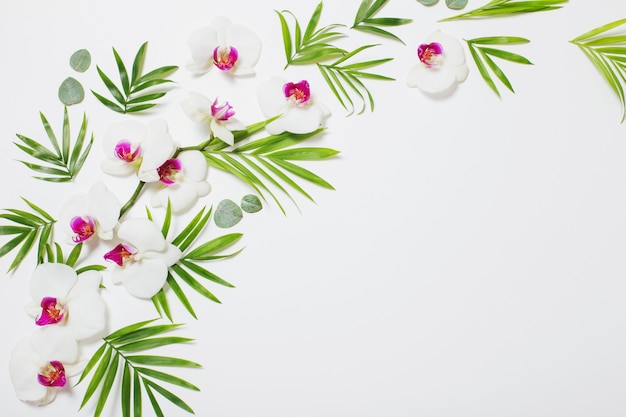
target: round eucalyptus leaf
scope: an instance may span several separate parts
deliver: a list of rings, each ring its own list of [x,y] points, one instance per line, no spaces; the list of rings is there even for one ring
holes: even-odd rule
[[[67,77],[61,84],[59,88],[58,95],[61,102],[68,106],[82,102],[84,98],[84,90],[81,84],[75,79],[71,77]]]
[[[467,4],[469,0],[446,0],[446,4],[448,8],[452,9],[457,10],[463,9]]]
[[[73,53],[70,58],[70,66],[76,71],[81,73],[86,71],[89,67],[91,63],[91,56],[89,52],[85,49],[80,49]]]
[[[435,4],[439,1],[437,0],[416,0],[420,3],[426,6],[430,6]]]
[[[244,212],[249,213],[254,213],[260,211],[262,208],[262,204],[260,200],[257,196],[252,194],[248,194],[243,197],[241,203],[241,208]]]
[[[214,220],[216,225],[221,228],[227,228],[232,227],[238,223],[243,217],[243,213],[239,206],[233,201],[228,199],[226,199],[221,201],[218,205],[214,216]]]

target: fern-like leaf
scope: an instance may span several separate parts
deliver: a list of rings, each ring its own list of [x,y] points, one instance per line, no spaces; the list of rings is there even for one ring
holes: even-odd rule
[[[626,96],[625,92],[626,84],[626,34],[622,33],[606,33],[625,24],[626,24],[626,19],[622,19],[606,24],[587,32],[572,40],[570,42],[578,46],[600,72],[611,87],[620,101],[621,107],[621,123],[626,119]]]
[[[490,74],[489,69],[502,83],[508,89],[514,93],[514,90],[508,78],[492,58],[493,57],[520,64],[533,65],[528,59],[520,55],[500,49],[491,47],[494,45],[501,45],[524,44],[530,42],[528,39],[517,37],[500,36],[496,37],[485,37],[466,40],[471,55],[483,79],[498,97],[500,94],[493,79]]]
[[[464,19],[471,19],[497,17],[515,15],[527,13],[556,10],[562,8],[564,3],[566,3],[570,0],[492,0],[483,6],[461,14],[439,20],[440,22]]]
[[[156,106],[155,101],[166,95],[167,91],[161,90],[156,91],[150,88],[174,81],[166,78],[177,70],[178,66],[162,66],[143,75],[143,68],[145,60],[148,42],[144,42],[136,53],[130,74],[125,64],[114,47],[113,51],[121,86],[116,85],[98,66],[97,71],[102,81],[106,87],[112,99],[106,97],[102,94],[92,91],[95,97],[108,108],[119,113],[137,113]]]
[[[190,368],[200,368],[200,364],[188,360],[160,355],[147,355],[142,352],[162,347],[191,342],[194,339],[165,335],[181,326],[180,324],[153,325],[154,320],[149,320],[124,327],[105,337],[101,346],[87,363],[79,379],[79,384],[86,380],[88,375],[92,375],[85,391],[81,405],[81,410],[92,398],[97,400],[93,417],[99,417],[102,413],[116,381],[121,380],[119,385],[121,401],[122,415],[129,416],[132,409],[134,416],[142,415],[142,397],[144,392],[149,399],[155,413],[159,415],[160,407],[154,392],[185,411],[193,414],[193,410],[177,395],[159,384],[163,382],[178,387],[198,391],[198,387],[188,381],[159,369],[163,367]]]
[[[94,138],[92,133],[90,141],[85,141],[87,133],[87,119],[84,113],[81,126],[77,137],[73,144],[70,138],[70,125],[67,108],[64,106],[64,113],[61,142],[60,144],[46,117],[40,112],[40,118],[49,140],[53,148],[47,148],[38,141],[20,134],[15,135],[22,142],[13,142],[18,148],[39,161],[39,163],[33,163],[25,161],[20,161],[30,169],[42,175],[34,176],[34,178],[51,182],[66,182],[74,180],[76,176],[81,169],[90,151]]]
[[[56,220],[46,212],[26,199],[22,198],[30,208],[30,212],[17,209],[5,209],[6,213],[1,213],[0,218],[11,223],[8,225],[0,225],[0,235],[13,236],[11,240],[0,247],[0,258],[18,247],[17,253],[8,270],[10,272],[19,266],[26,257],[33,247],[37,246],[37,264],[42,263],[45,258],[49,254],[48,247],[52,242],[52,233],[54,224]]]
[[[396,18],[378,18],[374,17],[379,10],[389,1],[387,0],[362,0],[361,4],[358,10],[351,28],[359,31],[372,33],[376,35],[393,39],[398,41],[404,44],[404,42],[396,35],[381,27],[395,27],[411,23],[412,19]]]
[[[395,79],[386,76],[362,71],[368,68],[374,67],[393,60],[393,58],[386,58],[341,65],[346,61],[363,51],[377,45],[365,45],[354,50],[330,64],[316,64],[326,82],[337,99],[344,108],[351,114],[355,111],[355,104],[354,99],[360,101],[361,107],[357,114],[363,113],[369,104],[370,111],[374,111],[374,101],[372,96],[362,80],[367,79],[390,81]]]

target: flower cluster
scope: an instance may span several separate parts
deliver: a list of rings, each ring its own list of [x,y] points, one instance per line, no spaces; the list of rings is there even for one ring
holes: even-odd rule
[[[40,262],[31,278],[29,289],[32,300],[26,307],[26,312],[33,316],[35,332],[15,345],[10,362],[10,372],[17,398],[40,406],[51,402],[59,391],[70,387],[69,378],[81,372],[86,361],[81,355],[80,343],[102,338],[107,325],[107,308],[100,292],[106,287],[101,271],[106,269],[111,283],[122,286],[131,295],[140,299],[152,299],[162,291],[171,272],[184,257],[185,242],[172,243],[152,219],[130,215],[129,211],[146,191],[150,194],[148,201],[153,208],[166,208],[167,216],[186,212],[195,206],[199,199],[210,194],[208,148],[236,146],[236,133],[248,133],[246,125],[237,118],[235,107],[228,101],[212,99],[198,92],[188,92],[188,98],[180,103],[182,110],[193,122],[207,124],[211,135],[196,146],[182,147],[171,134],[166,119],[156,118],[145,123],[134,118],[124,118],[108,126],[101,140],[104,157],[100,165],[103,174],[128,179],[136,184],[135,193],[124,203],[99,179],[86,191],[72,196],[61,205],[56,226],[68,236],[64,242],[76,249],[66,262],[62,255]],[[261,41],[251,30],[220,16],[209,26],[193,33],[189,41],[192,59],[188,69],[202,75],[212,69],[234,76],[252,76],[261,51]],[[321,128],[330,114],[329,109],[317,100],[307,80],[288,81],[277,76],[259,84],[257,97],[261,111],[268,121],[262,123],[268,135],[312,133]],[[102,264],[74,269],[81,247],[100,258]],[[191,266],[199,274],[208,274],[201,266]],[[191,253],[185,262],[195,259]]]

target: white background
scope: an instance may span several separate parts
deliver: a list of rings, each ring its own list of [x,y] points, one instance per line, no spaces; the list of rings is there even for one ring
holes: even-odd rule
[[[0,4],[0,74],[3,79],[0,133],[4,188],[0,208],[24,208],[20,195],[55,214],[66,197],[86,190],[97,177],[105,180],[124,201],[135,185],[105,177],[99,170],[102,134],[110,123],[134,117],[142,121],[165,117],[175,138],[185,145],[202,141],[202,131],[185,117],[178,105],[190,90],[229,101],[246,124],[262,120],[256,101],[256,85],[276,74],[294,81],[309,79],[316,97],[332,110],[326,135],[314,143],[342,151],[334,160],[306,165],[336,186],[334,192],[307,185],[317,204],[298,197],[299,210],[285,199],[286,217],[270,201],[259,214],[247,215],[235,228],[223,231],[212,225],[205,239],[229,232],[244,232],[241,255],[208,267],[238,288],[209,287],[224,302],[220,306],[188,292],[200,319],[196,321],[176,306],[175,321],[188,324],[177,334],[197,338],[193,344],[176,349],[176,355],[203,363],[203,369],[179,373],[203,388],[201,393],[175,390],[202,417],[523,417],[614,417],[626,415],[626,239],[626,146],[618,99],[586,57],[569,40],[593,28],[626,16],[626,3],[620,0],[570,1],[562,10],[507,18],[438,23],[438,19],[452,15],[443,2],[429,9],[412,0],[392,0],[377,16],[413,18],[412,24],[391,30],[405,40],[406,45],[348,29],[340,44],[350,49],[366,44],[382,43],[369,51],[372,58],[395,57],[375,71],[398,79],[394,82],[366,82],[376,101],[375,111],[347,117],[313,66],[282,68],[285,64],[277,10],[289,9],[305,25],[317,2],[287,0],[54,2],[5,0]],[[83,103],[69,108],[74,138],[84,111],[96,141],[87,166],[74,184],[58,185],[38,182],[17,161],[25,157],[12,143],[16,133],[46,141],[38,114],[41,110],[59,132],[63,109],[55,94],[62,79],[73,75],[87,87],[103,93],[94,65],[114,75],[113,47],[129,62],[143,41],[149,41],[146,68],[180,64],[175,86],[153,113],[125,117],[107,110],[89,94]],[[416,47],[436,28],[462,39],[502,35],[527,37],[532,43],[508,48],[527,57],[536,65],[501,64],[516,90],[514,95],[500,85],[501,99],[488,89],[468,55],[469,77],[450,97],[436,101],[405,85],[406,73],[416,61]],[[0,279],[3,308],[0,351],[0,401],[4,416],[92,415],[92,404],[77,412],[85,385],[60,394],[54,403],[41,409],[23,404],[14,396],[6,365],[13,345],[32,331],[32,319],[22,313],[34,260],[32,253],[19,270]],[[253,79],[230,79],[215,71],[195,79],[183,68],[190,56],[186,43],[190,33],[221,15],[252,28],[263,41],[263,52]],[[151,304],[132,298],[104,277],[112,330],[156,315]],[[199,204],[216,205],[223,197],[237,200],[250,190],[213,169],[208,176],[214,191]],[[359,0],[325,1],[321,24],[341,23],[351,26]],[[67,65],[70,54],[81,47],[91,51],[94,63],[86,74],[77,74]],[[113,397],[104,415],[119,416],[119,397]],[[166,415],[185,415],[162,400]],[[0,260],[0,270],[7,271],[13,252]],[[487,2],[470,0],[467,11]]]

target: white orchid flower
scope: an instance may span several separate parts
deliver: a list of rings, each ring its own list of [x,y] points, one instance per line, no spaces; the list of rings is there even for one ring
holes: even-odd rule
[[[331,114],[326,106],[313,99],[308,81],[304,80],[295,83],[289,82],[280,77],[275,76],[259,86],[257,97],[262,112],[268,119],[280,115],[280,117],[269,123],[265,128],[269,133],[275,135],[286,131],[297,134],[309,133],[323,126],[325,119]]]
[[[106,188],[105,184],[99,181],[94,183],[87,193],[80,193],[73,196],[62,206],[59,216],[59,222],[64,230],[75,244],[89,240],[94,235],[103,240],[108,240],[113,239],[114,229],[117,225],[120,212],[122,205],[114,194]]]
[[[465,81],[469,71],[465,59],[465,54],[462,44],[455,38],[438,30],[433,33],[427,38],[426,43],[420,45],[417,50],[419,62],[410,69],[407,79],[407,86],[416,87],[426,93],[433,95],[443,94],[452,91],[458,83]]]
[[[59,263],[45,263],[39,265],[35,270],[30,282],[29,289],[32,301],[26,305],[26,311],[31,315],[36,318],[35,322],[38,326],[55,327],[61,328],[67,335],[67,337],[78,341],[86,339],[96,335],[105,329],[106,321],[106,305],[99,292],[102,279],[100,272],[94,271],[83,272],[79,277],[74,269],[67,265]]]
[[[122,284],[131,295],[140,298],[150,298],[160,291],[166,281],[169,267],[174,264],[181,258],[182,254],[179,248],[166,241],[157,226],[148,219],[140,218],[133,218],[122,221],[118,229],[118,237],[125,243],[121,243],[104,255],[104,259],[118,265],[113,268],[111,276],[114,284]]]
[[[254,74],[254,67],[259,59],[262,45],[260,40],[254,32],[244,26],[232,23],[227,17],[216,17],[209,26],[199,29],[192,34],[189,40],[189,44],[193,61],[186,67],[192,72],[198,74],[206,73],[214,66],[223,71],[237,76]]]
[[[103,144],[106,157],[101,166],[102,170],[108,174],[118,176],[127,176],[136,173],[140,181],[147,182],[152,182],[160,180],[155,170],[174,153],[176,147],[172,138],[168,131],[167,124],[164,120],[159,119],[153,121],[146,125],[135,120],[131,120],[120,122],[109,127],[105,133],[103,140]]]
[[[245,125],[237,119],[233,117],[235,113],[232,106],[227,102],[220,106],[216,98],[213,102],[205,96],[194,92],[189,92],[189,98],[181,102],[181,106],[186,115],[193,121],[197,123],[209,123],[210,129],[214,136],[220,139],[224,142],[232,146],[234,143],[234,138],[233,131],[245,129]]]
[[[208,169],[206,159],[202,153],[194,150],[181,152],[176,158],[168,160],[159,170],[161,182],[156,186],[160,188],[152,195],[151,204],[155,207],[166,207],[169,201],[171,205],[172,212],[179,213],[186,211],[192,207],[200,197],[208,195],[211,190],[211,186],[206,180]]]

